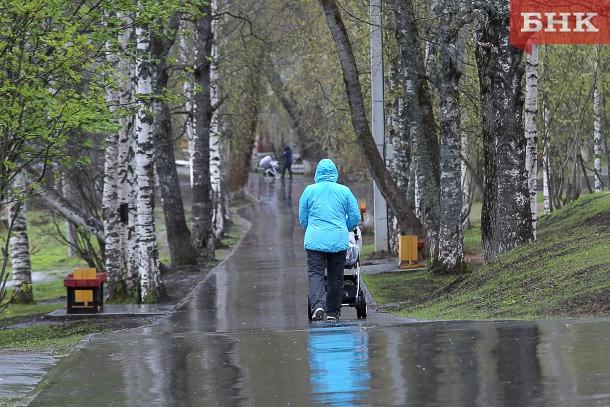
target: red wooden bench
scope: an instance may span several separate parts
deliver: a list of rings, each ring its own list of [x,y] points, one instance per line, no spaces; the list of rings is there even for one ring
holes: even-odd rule
[[[64,285],[67,290],[67,306],[66,310],[68,314],[85,313],[96,313],[102,310],[103,306],[103,285],[107,278],[107,273],[97,273],[95,269],[75,269],[74,272],[69,274],[64,280]]]

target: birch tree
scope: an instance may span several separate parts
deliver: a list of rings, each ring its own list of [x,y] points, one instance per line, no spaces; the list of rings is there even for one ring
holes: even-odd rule
[[[530,205],[525,167],[525,141],[522,117],[523,105],[521,83],[524,69],[522,62],[522,52],[509,44],[509,1],[503,0],[499,2],[488,3],[487,7],[481,9],[476,30],[477,47],[475,51],[480,83],[482,107],[482,122],[486,174],[481,223],[484,258],[487,262],[505,252],[533,240]]]
[[[214,210],[213,211],[212,226],[215,240],[219,242],[228,222],[230,220],[227,196],[226,173],[223,156],[224,155],[221,130],[222,126],[219,110],[220,99],[219,92],[220,92],[218,80],[218,45],[215,39],[218,31],[217,27],[218,23],[216,19],[212,18],[210,30],[212,38],[210,76],[210,104],[212,108],[212,116],[210,120],[210,180]],[[217,12],[217,0],[210,0],[210,13],[213,17]]]
[[[134,104],[132,73],[133,66],[128,58],[130,42],[134,33],[131,27],[133,22],[126,14],[119,12],[117,16],[117,23],[123,27],[118,33],[116,49],[108,49],[108,63],[115,68],[109,71],[107,100],[115,119],[117,130],[107,132],[105,140],[104,183],[102,199],[104,228],[106,269],[108,273],[108,286],[111,300],[137,299],[139,295],[137,261],[137,240],[130,237],[135,235],[135,196],[133,162],[134,151],[133,142],[133,116],[130,111],[120,107],[130,106]]]
[[[594,132],[593,136],[594,146],[594,184],[595,192],[599,192],[603,189],[602,172],[601,160],[602,154],[601,125],[600,87],[599,83],[601,79],[600,70],[600,46],[595,46],[594,77],[594,93],[593,98],[594,120]]]
[[[194,119],[195,131],[193,137],[193,154],[192,158],[193,172],[192,199],[192,226],[191,231],[194,244],[200,256],[205,259],[213,259],[215,251],[213,221],[214,206],[212,199],[212,189],[210,175],[210,132],[212,115],[211,96],[210,92],[211,86],[211,67],[210,58],[213,38],[211,8],[209,3],[205,3],[200,6],[198,15],[195,20],[196,46],[195,68],[193,74],[196,90],[194,97]]]
[[[413,162],[415,178],[413,182],[415,187],[415,204],[419,211],[421,222],[425,229],[426,239],[431,255],[436,256],[438,252],[438,242],[440,207],[439,196],[439,156],[438,129],[434,118],[430,91],[427,82],[424,78],[426,70],[424,63],[424,56],[420,39],[418,21],[415,11],[415,7],[412,1],[401,1],[391,0],[390,5],[394,14],[397,27],[396,31],[400,62],[403,66],[402,71],[405,75],[404,80],[404,95],[405,107],[409,114],[409,128],[413,150]]]
[[[532,219],[532,226],[533,238],[536,239],[537,223],[537,198],[538,180],[537,176],[538,170],[538,146],[537,125],[538,103],[538,77],[539,45],[533,45],[530,53],[526,54],[526,84],[525,107],[525,135],[527,143],[526,148],[526,169],[528,177],[528,184],[530,204]]]
[[[91,21],[96,12],[94,7],[85,9],[79,2],[56,0],[41,2],[33,0],[8,0],[3,3],[0,24],[0,101],[0,201],[4,199],[14,176],[22,171],[25,166],[35,163],[43,165],[50,161],[64,161],[63,149],[72,130],[103,131],[109,122],[106,107],[103,101],[103,91],[97,82],[91,79],[97,75],[94,59],[100,48],[96,37],[89,35],[96,25]],[[86,82],[85,77],[91,81],[85,93],[81,84]],[[5,272],[3,267],[0,277],[0,281],[4,281]],[[82,29],[85,19],[87,23],[88,31]]]
[[[439,68],[438,79],[440,99],[440,215],[439,248],[438,257],[434,259],[433,271],[440,272],[461,272],[463,268],[463,238],[461,214],[462,208],[460,140],[459,82],[461,74],[459,70],[459,52],[457,44],[461,24],[459,2],[455,0],[444,0],[439,2],[435,11],[439,19]]]
[[[26,201],[17,197],[24,196],[25,183],[25,174],[19,173],[14,179],[12,188],[15,192],[9,207],[10,237],[10,251],[12,272],[13,290],[13,295],[12,302],[19,304],[29,304],[34,302],[32,286],[31,265],[30,261],[29,244],[26,215]]]
[[[150,109],[150,101],[153,93],[152,84],[152,63],[150,59],[150,33],[148,29],[137,26],[136,31],[138,58],[137,64],[135,93],[139,95],[137,101],[137,109],[134,128],[136,137],[135,168],[137,191],[137,235],[139,251],[140,302],[154,302],[163,293],[163,288],[160,273],[157,241],[155,226],[154,201],[154,182],[153,157],[154,153],[153,130],[153,119]]]

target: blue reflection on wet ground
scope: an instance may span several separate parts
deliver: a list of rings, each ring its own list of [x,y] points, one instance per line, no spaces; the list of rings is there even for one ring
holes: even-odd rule
[[[308,344],[310,367],[310,379],[314,401],[323,405],[351,406],[356,404],[370,389],[370,374],[368,364],[368,336],[366,330],[355,326],[332,324],[312,329],[309,334]]]

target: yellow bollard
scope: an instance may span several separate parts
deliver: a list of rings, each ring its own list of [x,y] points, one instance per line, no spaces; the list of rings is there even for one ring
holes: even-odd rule
[[[425,267],[425,264],[419,262],[418,249],[418,235],[401,235],[399,238],[399,268],[418,268]]]

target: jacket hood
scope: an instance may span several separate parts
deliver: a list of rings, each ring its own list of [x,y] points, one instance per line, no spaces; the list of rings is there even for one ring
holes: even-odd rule
[[[333,161],[329,159],[322,159],[318,164],[314,178],[314,181],[317,183],[325,181],[337,182],[338,178],[338,172],[336,167]]]

